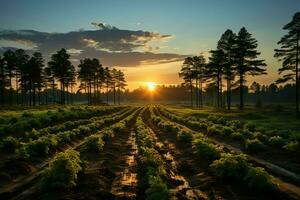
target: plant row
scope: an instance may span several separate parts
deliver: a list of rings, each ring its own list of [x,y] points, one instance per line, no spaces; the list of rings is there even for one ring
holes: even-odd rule
[[[42,152],[48,152],[51,146],[54,146],[58,144],[65,144],[76,138],[84,135],[88,126],[88,129],[97,128],[96,124],[101,124],[107,119],[118,116],[123,114],[121,113],[127,113],[129,109],[124,109],[119,112],[115,113],[111,115],[98,117],[94,117],[88,120],[80,120],[73,122],[65,122],[64,124],[58,125],[54,128],[51,127],[38,130],[34,130],[26,134],[26,137],[22,140],[21,138],[19,139],[9,136],[3,139],[0,143],[0,151],[8,153],[16,153],[18,154],[24,151],[24,146],[30,150],[33,146],[42,146],[44,147]],[[71,128],[68,130],[55,132],[58,130],[63,130],[69,128]],[[45,147],[46,143],[50,145],[49,148]],[[28,155],[34,154],[33,152]]]
[[[48,190],[55,189],[69,189],[77,185],[78,180],[78,176],[82,173],[86,164],[80,158],[80,153],[74,150],[68,150],[64,152],[58,153],[48,166],[44,173],[43,180],[43,185],[44,189]],[[131,113],[124,119],[119,122],[112,125],[113,126],[108,127],[101,131],[86,137],[84,143],[83,147],[83,151],[97,153],[102,151],[105,143],[110,141],[115,135],[115,134],[119,134],[126,130],[129,122],[136,116],[137,110],[133,113],[131,109]],[[107,122],[110,120],[106,120]]]
[[[272,190],[277,190],[277,185],[272,176],[267,173],[263,168],[259,167],[255,167],[247,160],[247,156],[243,154],[238,154],[234,152],[227,151],[222,145],[215,144],[208,138],[204,134],[195,132],[185,128],[173,122],[165,120],[165,119],[155,114],[151,108],[151,119],[156,126],[165,132],[171,132],[177,134],[177,138],[180,142],[184,142],[190,144],[193,150],[194,155],[198,158],[200,158],[201,162],[206,161],[212,174],[219,178],[223,180],[232,181],[235,183],[246,185],[250,189],[261,191]],[[172,128],[168,127],[172,126]]]
[[[230,139],[238,142],[242,144],[246,150],[250,153],[256,153],[267,150],[270,147],[280,149],[293,154],[298,155],[300,154],[300,137],[298,137],[294,134],[279,134],[275,132],[269,132],[267,133],[265,129],[255,127],[255,124],[248,122],[249,123],[244,123],[238,120],[230,120],[214,115],[210,115],[205,119],[197,119],[193,117],[183,117],[173,113],[167,109],[159,107],[159,111],[168,118],[180,123],[184,124],[191,128],[195,130],[200,130],[209,135],[214,136],[218,136]]]
[[[166,178],[167,180],[167,175],[165,163],[163,159],[159,153],[155,148],[155,143],[152,137],[152,130],[144,124],[140,115],[137,119],[136,123],[138,151],[138,166],[140,181],[139,187],[143,190],[145,190],[146,199],[148,200],[165,199],[169,199],[170,194],[168,188]]]
[[[25,111],[20,117],[13,117],[7,122],[0,124],[0,137],[7,135],[25,133],[26,131],[30,131],[34,128],[36,129],[40,129],[44,127],[54,125],[54,124],[63,122],[67,120],[86,119],[95,116],[112,113],[121,107],[107,107],[109,106],[101,107],[91,107],[85,106],[87,107],[79,107],[63,108],[59,108],[55,111],[50,110],[42,114],[36,114]]]

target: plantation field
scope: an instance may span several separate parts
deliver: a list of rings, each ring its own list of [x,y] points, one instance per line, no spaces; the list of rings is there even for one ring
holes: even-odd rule
[[[228,113],[207,108],[198,110],[177,106],[155,105],[129,105],[125,106],[77,106],[7,111],[0,112],[0,199],[146,199],[150,200],[165,199],[283,199],[300,199],[300,124],[286,113],[269,110],[259,113],[251,111]]]

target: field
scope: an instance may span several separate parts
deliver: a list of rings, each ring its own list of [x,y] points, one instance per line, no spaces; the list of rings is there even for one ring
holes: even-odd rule
[[[260,111],[254,110],[230,112],[208,108],[194,109],[179,106],[161,105],[91,106],[80,106],[52,107],[48,108],[3,110],[0,115],[0,199],[145,199],[149,200],[166,199],[300,199],[300,123],[286,112],[269,109]]]

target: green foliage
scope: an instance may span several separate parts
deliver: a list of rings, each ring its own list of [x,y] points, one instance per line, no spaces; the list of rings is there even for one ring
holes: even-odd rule
[[[112,130],[110,129],[105,129],[103,132],[102,136],[102,140],[105,142],[107,142],[111,141],[111,140],[114,136],[114,134]]]
[[[245,137],[239,132],[234,132],[229,136],[233,139],[239,141],[244,141],[245,139]]]
[[[257,139],[261,141],[262,143],[266,144],[270,141],[269,140],[266,134],[264,134],[260,132],[254,132],[251,136],[250,134],[250,138],[253,139]]]
[[[47,190],[48,188],[55,189],[68,189],[73,187],[76,186],[76,181],[78,177],[78,173],[82,170],[82,163],[80,159],[79,153],[73,150],[68,150],[68,151],[57,154],[57,155],[46,170],[44,176],[44,186]]]
[[[265,146],[260,140],[256,139],[247,139],[245,142],[245,146],[246,150],[250,152],[251,153],[257,153],[261,151],[265,150]]]
[[[248,131],[254,132],[256,128],[255,124],[251,122],[247,122],[244,126],[244,128],[250,130]]]
[[[271,136],[273,137],[269,138],[269,142],[272,146],[277,147],[281,147],[285,145],[286,141],[286,140],[279,136]]]
[[[298,141],[292,141],[287,144],[283,146],[283,148],[290,152],[300,154],[300,145]]]
[[[209,134],[215,135],[213,134],[219,135],[223,135],[223,127],[221,125],[215,124],[209,127],[208,128],[207,130]]]
[[[257,167],[251,167],[253,166],[249,167],[246,174],[244,178],[244,180],[249,188],[255,190],[263,191],[275,189],[277,187],[272,181],[271,176],[263,169],[265,168]]]
[[[36,140],[32,141],[29,142],[25,144],[20,148],[16,150],[17,156],[24,158],[39,157],[47,155],[50,153],[50,149],[55,147],[58,144],[56,138],[57,137],[51,136],[48,137],[44,136]]]
[[[227,125],[233,127],[236,131],[238,129],[242,129],[243,127],[243,125],[241,121],[239,120],[230,120],[232,121],[228,121]]]
[[[220,156],[221,151],[222,151],[218,146],[211,143],[205,139],[203,138],[198,138],[194,140],[193,139],[192,145],[193,143],[193,148],[195,155],[202,157],[203,157],[212,161],[218,159]]]
[[[246,173],[248,165],[246,158],[246,155],[242,154],[235,155],[230,153],[221,153],[221,157],[219,160],[215,160],[210,166],[212,169],[215,175],[221,178],[225,179],[229,179],[242,180],[244,177]]]
[[[18,146],[19,148],[20,143],[17,138],[10,136],[6,137],[0,142],[0,150],[6,152],[13,152]]]
[[[191,142],[193,138],[193,134],[192,132],[187,130],[182,129],[180,130],[179,131],[177,135],[177,139],[182,142]]]
[[[223,126],[223,132],[226,136],[230,136],[234,131],[231,127],[227,126]]]
[[[161,200],[165,200],[169,199],[169,192],[166,183],[160,178],[162,177],[156,176],[150,176],[149,179],[149,186],[146,191],[146,200],[155,200],[159,199]]]
[[[104,145],[104,141],[103,141],[101,136],[99,135],[92,135],[86,138],[85,146],[85,149],[88,151],[95,152],[99,152],[103,150]]]

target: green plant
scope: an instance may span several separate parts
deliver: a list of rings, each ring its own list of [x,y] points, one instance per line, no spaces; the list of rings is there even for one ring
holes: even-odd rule
[[[223,132],[226,136],[230,136],[234,131],[231,127],[227,126],[223,126]]]
[[[229,179],[242,180],[244,177],[246,173],[248,166],[246,155],[242,154],[238,154],[236,155],[229,153],[221,153],[221,155],[220,159],[214,161],[210,166],[212,169],[215,175],[221,178],[225,179]]]
[[[8,152],[13,152],[20,144],[20,143],[17,138],[10,136],[6,137],[0,142],[0,147],[1,151]]]
[[[246,150],[252,153],[257,153],[265,149],[265,145],[259,140],[257,138],[255,139],[247,139],[245,142],[245,146]]]
[[[251,167],[253,166],[249,167],[246,174],[244,178],[244,180],[247,184],[247,186],[251,189],[262,191],[269,190],[276,188],[276,186],[272,181],[271,176],[263,169],[265,168],[257,167]]]
[[[177,135],[177,139],[182,142],[191,142],[193,138],[193,133],[192,135],[191,131],[181,129],[178,133]]]
[[[233,139],[239,141],[244,141],[245,139],[245,137],[239,132],[234,132],[229,136]]]
[[[220,156],[221,149],[216,145],[209,143],[208,141],[203,138],[198,138],[194,140],[193,139],[192,145],[193,143],[193,148],[195,155],[203,157],[208,159],[212,161],[213,160],[218,159]]]
[[[250,130],[248,131],[254,132],[256,128],[255,124],[251,122],[247,122],[244,126],[244,128]]]
[[[271,136],[273,137],[269,138],[269,142],[272,146],[277,147],[281,147],[285,145],[286,141],[286,140],[279,136]]]
[[[88,151],[95,152],[99,152],[103,150],[104,145],[104,141],[103,141],[101,136],[97,135],[92,135],[86,138],[85,146],[85,149]]]
[[[146,193],[146,200],[155,200],[159,199],[161,200],[165,200],[169,199],[169,192],[166,183],[158,176],[150,176],[149,179],[149,188],[147,188]]]
[[[49,167],[45,170],[44,179],[44,186],[47,190],[49,188],[53,189],[55,188],[62,189],[68,189],[76,185],[76,181],[78,176],[78,174],[82,169],[82,163],[80,159],[79,153],[73,150],[68,150],[68,151],[60,153],[59,153],[49,165]]]
[[[220,125],[215,124],[209,127],[208,128],[207,130],[209,134],[223,135],[223,127]]]
[[[299,154],[300,152],[300,145],[298,141],[292,141],[287,144],[283,146],[283,148],[290,152]]]

